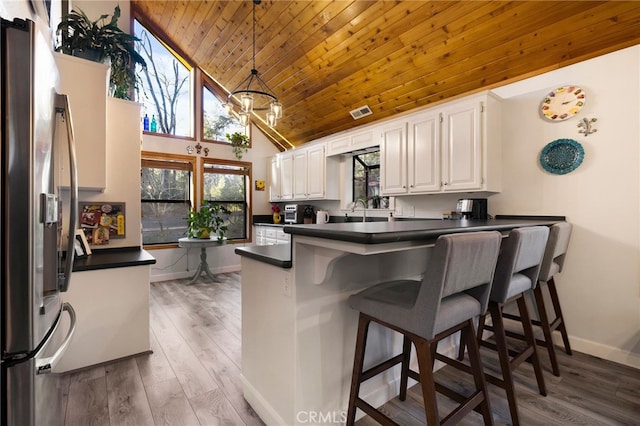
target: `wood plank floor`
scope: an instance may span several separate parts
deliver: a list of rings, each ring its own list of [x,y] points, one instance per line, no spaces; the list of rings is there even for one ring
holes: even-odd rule
[[[263,425],[261,420],[243,398],[240,377],[241,322],[240,277],[238,273],[218,274],[218,283],[203,279],[191,286],[186,285],[189,280],[176,280],[151,284],[151,341],[153,354],[139,356],[67,374],[68,392],[65,426],[108,425]],[[543,397],[537,393],[531,365],[523,364],[515,373],[521,425],[640,425],[640,371],[579,353],[569,357],[560,350],[561,377],[552,376],[546,354],[541,354],[549,396]],[[401,425],[425,424],[420,388],[413,386],[406,401],[391,400],[381,409]],[[510,424],[505,392],[489,384],[492,407],[496,424]],[[472,383],[468,378],[449,367],[437,371],[437,378],[460,390],[468,389]],[[488,371],[498,372],[497,358],[490,350],[482,349],[483,362]],[[482,423],[481,417],[473,412],[460,424],[473,425]],[[451,403],[443,398],[439,404],[443,416],[451,409]],[[367,417],[357,423],[364,426],[378,424]]]

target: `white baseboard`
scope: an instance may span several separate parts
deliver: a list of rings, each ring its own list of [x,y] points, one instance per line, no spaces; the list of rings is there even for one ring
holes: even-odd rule
[[[569,336],[570,343],[573,350],[614,362],[635,368],[640,369],[640,354],[633,353],[629,351],[580,338],[573,336]],[[563,347],[562,339],[558,336],[554,335],[554,340],[557,346]]]
[[[243,391],[245,400],[246,400],[264,423],[269,426],[270,425],[278,426],[287,424],[253,386],[245,379],[244,375],[241,375],[241,379],[243,384]]]

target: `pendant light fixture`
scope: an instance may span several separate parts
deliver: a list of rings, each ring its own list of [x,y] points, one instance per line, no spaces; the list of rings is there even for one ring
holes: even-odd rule
[[[249,76],[242,81],[234,90],[229,93],[227,102],[223,105],[229,115],[235,114],[232,99],[234,96],[240,103],[240,110],[237,115],[242,125],[246,127],[249,123],[251,113],[255,111],[266,111],[264,119],[267,124],[271,127],[275,127],[278,119],[282,118],[282,105],[267,85],[260,77],[256,68],[255,57],[256,33],[255,29],[256,25],[256,5],[260,4],[262,0],[253,0],[253,43],[252,68]]]

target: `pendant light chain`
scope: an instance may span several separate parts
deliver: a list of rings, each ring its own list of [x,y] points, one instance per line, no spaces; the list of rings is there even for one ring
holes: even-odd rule
[[[266,123],[271,127],[275,127],[278,119],[282,117],[282,104],[278,102],[277,98],[258,74],[256,63],[256,5],[260,4],[262,0],[253,0],[252,51],[252,67],[250,75],[237,86],[229,95],[226,103],[223,105],[229,114],[237,115],[242,125],[247,126],[250,121],[250,114],[255,111],[260,110],[268,110],[265,116]],[[232,99],[234,96],[240,100],[241,111],[235,114]],[[254,96],[258,98],[258,101],[269,101],[268,107],[260,103],[256,106]],[[256,88],[250,88],[254,81]]]

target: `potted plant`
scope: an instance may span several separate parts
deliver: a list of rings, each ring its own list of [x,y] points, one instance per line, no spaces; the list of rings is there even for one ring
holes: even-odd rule
[[[100,16],[96,21],[92,21],[82,10],[73,10],[63,17],[57,28],[57,33],[59,37],[59,44],[55,50],[63,53],[80,57],[98,62],[110,61],[110,84],[114,97],[129,99],[131,91],[135,86],[136,79],[135,68],[136,63],[146,68],[146,61],[135,51],[134,42],[140,40],[134,36],[126,33],[117,27],[117,22],[120,16],[120,9],[117,5],[112,16],[108,21],[109,15],[105,14]]]
[[[224,224],[225,220],[222,216],[230,213],[225,207],[217,203],[210,203],[205,200],[197,211],[195,210],[190,211],[187,219],[188,225],[188,238],[194,238],[209,239],[212,234],[217,236],[217,240],[223,240],[228,227]]]
[[[303,209],[303,219],[305,224],[309,224],[313,223],[314,211],[314,207],[311,205],[305,205]]]
[[[237,159],[241,159],[243,155],[247,152],[249,144],[249,138],[246,134],[238,132],[234,132],[233,134],[226,134],[226,137],[230,142],[233,149],[233,152]]]

